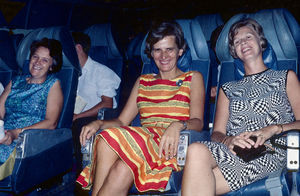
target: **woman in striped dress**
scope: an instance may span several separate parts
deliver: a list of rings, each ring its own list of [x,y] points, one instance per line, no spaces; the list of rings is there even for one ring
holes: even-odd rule
[[[88,186],[93,182],[93,190],[92,195],[126,195],[133,182],[139,191],[143,192],[151,190],[163,191],[167,184],[172,171],[178,171],[180,169],[176,161],[176,153],[179,139],[180,131],[186,129],[190,129],[201,131],[203,126],[204,94],[204,87],[202,75],[198,72],[191,71],[184,73],[177,66],[177,60],[184,53],[186,46],[182,30],[176,22],[164,22],[154,24],[147,38],[147,44],[145,52],[153,59],[159,70],[159,74],[151,74],[143,75],[136,81],[128,101],[120,116],[116,119],[108,121],[96,120],[83,128],[80,136],[80,140],[82,144],[100,129],[104,129],[101,133],[97,135],[94,144],[94,149],[92,165],[90,170],[85,169],[79,177],[77,181],[84,186]],[[128,126],[138,113],[140,113],[142,127],[134,127]],[[85,179],[89,179],[89,184],[85,184]]]

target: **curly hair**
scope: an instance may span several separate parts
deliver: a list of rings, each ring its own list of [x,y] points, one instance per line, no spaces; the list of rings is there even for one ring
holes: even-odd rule
[[[44,38],[40,40],[33,41],[30,47],[30,58],[31,58],[39,47],[44,47],[48,49],[49,51],[49,53],[53,60],[51,67],[53,69],[49,70],[49,73],[55,73],[59,71],[61,69],[63,61],[62,52],[62,47],[61,43],[57,40],[53,39]]]

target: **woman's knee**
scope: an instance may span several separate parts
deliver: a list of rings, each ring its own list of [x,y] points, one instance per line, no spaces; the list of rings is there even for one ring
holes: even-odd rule
[[[207,154],[205,155],[209,154],[209,151],[207,147],[205,147],[207,146],[201,143],[194,143],[190,145],[189,146],[187,151],[187,155],[190,156],[196,156],[203,155]]]
[[[109,148],[110,148],[107,143],[106,143],[102,137],[99,137],[98,140],[99,140],[96,145],[97,145],[96,148],[97,148],[97,152],[99,152],[107,150]]]
[[[110,181],[117,186],[123,187],[122,186],[122,185],[126,186],[126,187],[133,183],[133,177],[131,172],[129,168],[122,160],[118,160],[112,167],[110,170],[109,176],[108,179]]]
[[[201,143],[194,143],[190,145],[189,146],[187,152],[187,162],[191,163],[192,162],[206,162],[210,160],[211,158],[211,154],[206,145],[205,145]]]

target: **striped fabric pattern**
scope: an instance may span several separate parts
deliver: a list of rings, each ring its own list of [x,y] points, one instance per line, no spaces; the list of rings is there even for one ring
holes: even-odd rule
[[[172,80],[156,79],[154,75],[150,74],[144,75],[140,77],[140,83],[138,92],[137,103],[141,118],[142,127],[137,127],[125,126],[114,128],[105,129],[97,136],[94,145],[94,150],[101,136],[106,142],[128,166],[132,171],[136,188],[141,192],[152,190],[164,191],[168,182],[170,175],[173,170],[178,171],[181,169],[177,164],[176,158],[168,160],[164,158],[160,159],[158,156],[159,144],[162,135],[171,122],[181,120],[189,120],[190,92],[191,81],[193,72],[187,72]],[[86,180],[88,175],[84,174]],[[94,151],[94,156],[97,154]]]

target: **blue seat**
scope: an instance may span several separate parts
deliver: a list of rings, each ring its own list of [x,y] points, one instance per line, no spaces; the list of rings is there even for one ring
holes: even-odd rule
[[[26,130],[20,134],[17,142],[15,163],[12,174],[1,181],[0,182],[0,191],[11,192],[18,194],[38,187],[44,182],[57,176],[61,177],[72,168],[72,133],[70,128],[71,126],[73,113],[78,80],[78,77],[80,73],[80,68],[71,34],[66,28],[60,27],[51,27],[49,28],[43,28],[35,30],[28,34],[21,42],[18,48],[17,57],[18,64],[22,70],[22,74],[28,72],[28,70],[30,47],[32,41],[46,37],[56,39],[60,41],[63,47],[63,65],[61,70],[57,73],[57,77],[60,79],[64,98],[64,103],[58,125],[55,130]]]
[[[286,22],[285,27],[287,27],[291,34],[296,45],[298,55],[298,59],[297,61],[298,65],[297,70],[299,78],[300,78],[299,71],[300,53],[300,28],[299,24],[295,18],[288,10],[283,8],[278,8],[280,9],[272,9],[262,10],[257,13],[260,14],[270,14],[278,16],[281,20],[285,20]]]
[[[64,2],[54,1],[34,1],[30,0],[24,2],[23,6],[16,6],[15,8],[17,11],[13,18],[10,20],[8,25],[11,27],[16,28],[34,29],[44,27],[55,26],[53,25],[60,26],[69,25],[71,21],[70,15],[72,11],[73,7]]]
[[[206,98],[207,96],[208,85],[209,75],[209,67],[210,65],[209,54],[206,42],[200,26],[197,20],[176,20],[181,27],[184,33],[185,39],[189,48],[186,51],[178,60],[178,67],[184,72],[192,70],[198,71],[202,73],[206,90]],[[161,193],[157,192],[151,192],[150,194],[176,195],[178,195],[181,189],[182,171],[178,172],[172,172],[172,173],[167,186],[165,192]],[[153,60],[148,58],[144,52],[145,46],[146,37],[142,44],[141,51],[141,55],[144,63],[143,67],[142,74],[153,73],[158,73],[158,70]],[[188,130],[181,132],[181,134],[188,134],[189,138],[189,144],[197,141],[210,140],[210,131],[205,129],[199,132]],[[140,126],[138,116],[132,123],[133,126]],[[137,190],[134,185],[129,192],[131,194],[138,194]],[[208,128],[208,120],[206,124]]]
[[[229,51],[228,40],[228,32],[232,24],[241,19],[246,18],[252,18],[262,25],[266,37],[268,41],[268,48],[264,51],[263,56],[264,61],[267,66],[273,69],[291,69],[297,72],[297,50],[291,34],[284,19],[275,12],[258,12],[253,14],[238,14],[229,19],[225,25],[221,33],[216,46],[217,55],[221,63],[221,71],[219,87],[226,82],[241,78],[244,74],[242,67],[241,61],[232,58]],[[289,195],[291,186],[290,174],[284,169],[283,172],[273,172],[270,176],[244,187],[236,191],[225,194],[226,196],[237,195],[268,195],[276,193],[278,195]]]
[[[84,31],[90,37],[91,41],[91,48],[89,54],[91,58],[107,66],[111,69],[122,79],[123,69],[123,65],[124,63],[123,58],[116,44],[115,40],[113,36],[111,24],[97,24],[92,26],[88,28]],[[107,110],[105,113],[105,119],[116,118],[120,112],[120,107],[116,109],[112,110]],[[117,90],[117,94],[115,98],[119,107],[120,101],[121,84]]]
[[[209,42],[212,33],[216,28],[224,23],[222,18],[220,14],[203,14],[195,17],[195,18],[199,23],[202,29],[204,36],[207,42],[208,40]]]
[[[10,35],[9,36],[9,32],[5,30],[0,30],[0,77],[0,81],[4,87],[8,84],[11,79],[12,76],[16,74],[16,70],[18,69],[17,63],[15,59],[16,59],[16,53],[13,46],[13,42]]]
[[[213,87],[213,86],[217,86],[218,78],[218,67],[219,63],[216,56],[214,49],[212,45],[211,38],[213,32],[222,25],[224,24],[223,20],[220,14],[204,14],[202,15],[196,16],[195,18],[199,23],[201,27],[208,45],[210,57],[210,76],[211,80],[209,85]],[[213,115],[215,107],[214,99],[210,99],[210,111],[209,109],[210,114],[209,119],[209,123],[212,123],[213,119]]]
[[[140,55],[142,43],[145,36],[145,34],[144,33],[140,33],[134,37],[129,44],[127,48],[126,54],[127,60],[127,65],[128,65],[125,76],[126,75],[128,77],[124,78],[126,81],[127,86],[123,87],[127,89],[127,90],[124,89],[124,91],[130,92],[136,80],[141,73],[142,71],[143,63],[141,57],[141,53]]]

